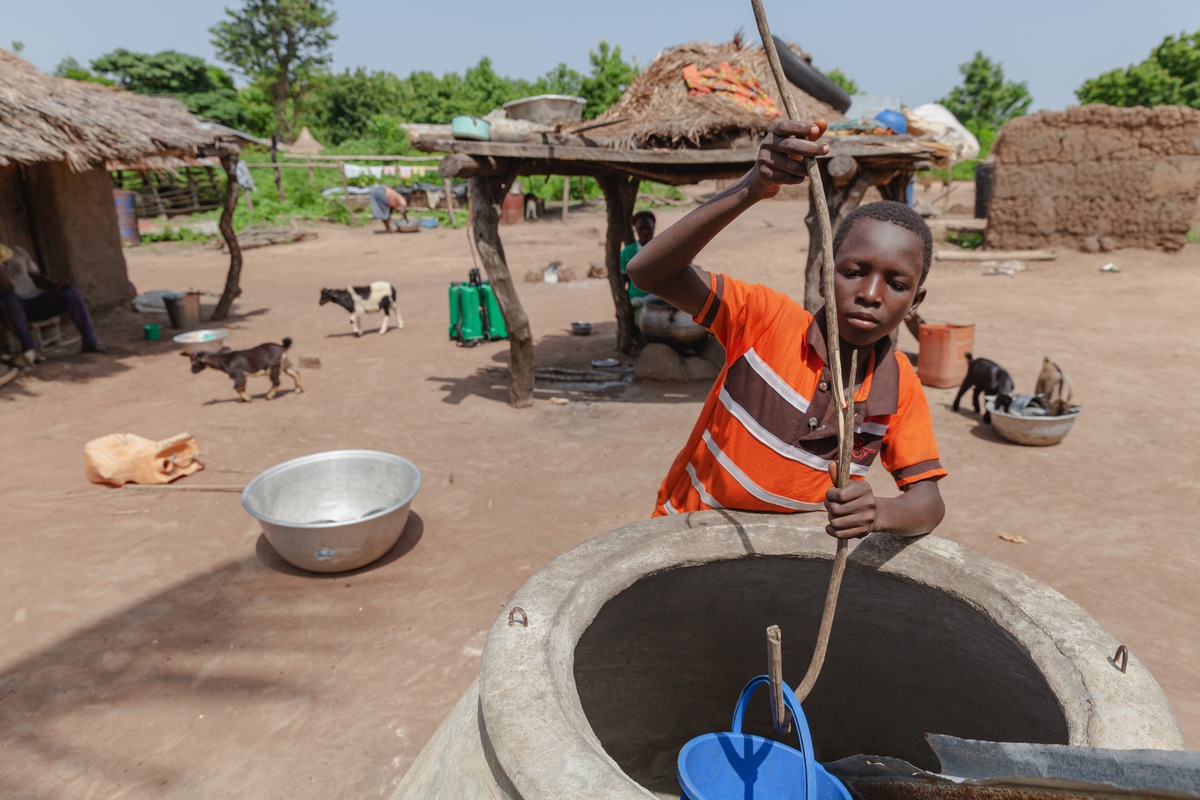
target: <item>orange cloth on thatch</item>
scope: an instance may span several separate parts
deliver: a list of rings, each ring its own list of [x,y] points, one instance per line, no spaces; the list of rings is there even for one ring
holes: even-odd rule
[[[755,76],[744,67],[733,67],[727,61],[723,61],[715,68],[699,69],[695,62],[683,68],[683,77],[689,88],[689,94],[706,94],[725,93],[741,106],[770,117],[776,117],[781,114],[772,97],[765,92]]]

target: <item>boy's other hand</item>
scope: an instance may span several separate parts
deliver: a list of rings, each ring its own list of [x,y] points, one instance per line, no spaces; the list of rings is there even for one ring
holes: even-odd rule
[[[844,488],[833,487],[826,492],[825,507],[829,515],[829,523],[825,529],[828,534],[840,539],[860,538],[874,532],[877,520],[878,504],[871,485],[865,481],[850,481]]]
[[[825,155],[829,150],[829,144],[817,141],[824,134],[827,127],[827,121],[805,122],[782,119],[775,123],[762,141],[752,176],[752,190],[758,198],[774,197],[782,185],[802,183],[807,173],[804,159]]]

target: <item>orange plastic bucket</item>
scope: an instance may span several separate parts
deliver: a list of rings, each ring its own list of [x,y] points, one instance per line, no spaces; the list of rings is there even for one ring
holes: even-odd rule
[[[919,350],[917,371],[921,383],[927,386],[942,388],[957,386],[965,379],[968,363],[965,355],[973,349],[974,325],[924,324],[919,327]]]

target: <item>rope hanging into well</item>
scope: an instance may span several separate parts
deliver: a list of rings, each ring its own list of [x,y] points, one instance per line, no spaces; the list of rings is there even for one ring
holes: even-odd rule
[[[822,247],[822,281],[826,291],[826,332],[828,363],[836,408],[841,410],[838,416],[838,452],[835,485],[839,488],[845,487],[850,479],[850,461],[853,442],[853,387],[857,369],[857,347],[851,353],[849,393],[843,378],[834,286],[834,267],[831,222],[818,161],[807,156],[804,160],[810,184],[810,194],[817,211]],[[794,693],[801,703],[810,692],[820,673],[824,660],[848,553],[848,540],[838,538],[837,545],[815,649],[808,670]],[[788,119],[797,120],[798,113],[783,72],[761,0],[751,0],[760,35]]]

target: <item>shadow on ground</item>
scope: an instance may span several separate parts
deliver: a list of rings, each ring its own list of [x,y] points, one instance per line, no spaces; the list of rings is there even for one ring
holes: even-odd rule
[[[632,371],[637,358],[616,351],[616,321],[593,323],[592,335],[585,336],[573,335],[567,328],[541,336],[534,344],[535,379],[534,400],[546,400],[556,397],[582,402],[677,403],[702,402],[711,387],[711,382],[671,383],[648,381],[632,382]],[[470,396],[506,403],[510,400],[510,352],[508,339],[472,345],[494,350],[490,359],[496,366],[479,369],[473,374],[458,377],[434,376],[427,379],[441,384],[445,403],[457,405]],[[610,369],[595,368],[592,361],[616,359],[621,365]],[[579,379],[568,379],[572,373],[580,373]],[[556,379],[547,379],[548,373],[556,373]]]
[[[414,513],[396,545],[382,559],[355,571],[319,575],[296,569],[281,560],[261,537],[252,556],[224,562],[84,628],[0,672],[0,747],[7,767],[0,771],[0,797],[84,796],[81,785],[177,787],[197,778],[192,772],[207,754],[224,752],[233,733],[205,734],[193,727],[206,709],[240,707],[245,719],[214,719],[211,725],[235,726],[242,737],[268,736],[260,717],[269,709],[318,706],[327,701],[310,664],[333,664],[363,644],[363,605],[387,593],[388,566],[412,550],[422,538],[424,523]],[[141,729],[134,738],[159,742],[152,747],[133,749],[122,745],[116,723],[129,708],[140,708]],[[28,624],[37,624],[37,615],[51,612],[33,607]]]

